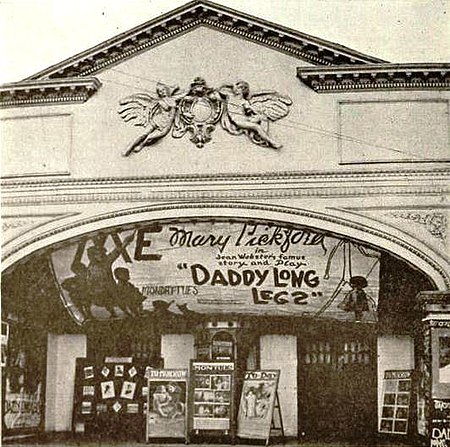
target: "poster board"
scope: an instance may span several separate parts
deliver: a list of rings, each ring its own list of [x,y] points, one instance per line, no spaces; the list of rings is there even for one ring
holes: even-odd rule
[[[237,431],[237,436],[241,438],[256,439],[268,439],[270,435],[271,426],[275,401],[280,374],[280,370],[261,370],[257,371],[249,371],[245,372],[238,414]]]
[[[430,433],[430,440],[429,447],[450,447],[450,399],[432,399]]]
[[[144,436],[144,418],[148,389],[144,378],[152,368],[129,359],[108,359],[120,361],[108,361],[97,363],[85,358],[77,358],[74,396],[73,431],[80,434],[99,434],[99,430],[109,436],[120,435],[121,438],[142,440]]]
[[[235,366],[233,362],[209,362],[191,361],[190,370],[189,411],[189,431],[195,431],[197,435],[201,431],[219,431],[227,436],[233,429],[232,419],[233,413],[234,387],[234,376]]]
[[[412,374],[412,370],[390,370],[385,372],[383,387],[383,401],[380,421],[379,422],[379,432],[386,434],[407,435],[408,431],[410,410],[411,406]]]
[[[148,398],[146,420],[146,437],[147,441],[152,438],[186,438],[186,414],[188,373],[187,369],[160,369],[156,370],[150,370],[148,376]]]

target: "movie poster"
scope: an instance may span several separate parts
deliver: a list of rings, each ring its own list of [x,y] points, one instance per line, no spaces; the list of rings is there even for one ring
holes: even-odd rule
[[[179,369],[165,369],[163,370],[150,370],[148,376],[148,390],[147,433],[147,440],[150,438],[185,438],[186,434],[187,370]]]
[[[218,430],[223,431],[227,434],[231,427],[233,392],[234,380],[233,376],[234,372],[234,363],[230,362],[199,362],[193,361],[191,364],[191,389],[190,428],[195,431],[204,430]]]
[[[267,371],[248,371],[245,373],[239,408],[238,419],[237,436],[242,438],[257,439],[268,439],[269,437],[279,377],[279,370],[269,370]]]

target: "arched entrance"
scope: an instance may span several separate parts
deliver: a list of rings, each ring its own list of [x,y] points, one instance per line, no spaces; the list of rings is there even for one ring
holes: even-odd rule
[[[311,437],[340,437],[347,439],[377,430],[377,357],[378,327],[410,339],[407,343],[414,347],[414,335],[393,323],[409,316],[416,318],[410,311],[417,291],[443,286],[448,280],[438,258],[427,247],[410,245],[407,237],[400,239],[382,229],[367,228],[366,224],[304,210],[256,205],[211,204],[199,207],[178,204],[124,211],[77,221],[59,231],[53,230],[22,243],[5,255],[8,261],[28,251],[30,260],[49,258],[61,303],[80,327],[77,331],[86,337],[84,352],[92,357],[102,347],[102,355],[143,356],[154,349],[153,358],[186,359],[195,355],[196,333],[189,329],[193,323],[238,321],[255,336],[256,342],[242,351],[246,356],[238,361],[246,367],[283,369],[280,384],[281,404],[285,406],[288,435],[297,436],[304,432]],[[78,279],[85,274],[86,285],[83,297],[89,296],[88,307],[77,301]],[[131,305],[139,294],[148,305],[143,316]],[[369,304],[371,295],[376,295],[378,306],[384,309],[381,321]],[[109,257],[109,263],[94,269],[96,255]],[[151,336],[145,329],[147,320],[160,322]],[[111,304],[111,296],[119,290],[126,301]],[[161,261],[172,268],[168,274],[158,273]],[[134,270],[135,265],[150,266],[148,270]],[[6,277],[14,274],[15,266],[10,265]],[[223,339],[216,345],[217,349],[230,341]],[[144,339],[155,341],[155,346],[145,345]],[[183,346],[183,357],[173,346]],[[336,407],[347,410],[336,417]],[[411,267],[410,263],[421,266],[423,272]],[[360,423],[349,424],[359,414]],[[358,308],[358,297],[362,297],[363,306]],[[351,432],[342,430],[343,426],[354,428]],[[327,431],[321,425],[321,419],[326,422]]]

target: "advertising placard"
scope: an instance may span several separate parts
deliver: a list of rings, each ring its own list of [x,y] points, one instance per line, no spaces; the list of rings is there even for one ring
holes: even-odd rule
[[[265,371],[249,371],[245,372],[243,385],[239,408],[237,428],[237,436],[242,438],[255,439],[267,439],[269,438],[275,400],[280,372],[279,370],[269,370]]]
[[[164,369],[160,370],[150,370],[147,375],[148,377],[148,387],[147,424],[147,440],[151,438],[185,438],[186,434],[186,417],[187,387],[188,371],[184,369]]]
[[[433,399],[432,404],[431,415],[430,438],[430,447],[450,447],[450,399]]]
[[[191,361],[190,384],[190,404],[189,413],[190,429],[195,431],[206,430],[219,430],[228,434],[231,428],[232,409],[234,386],[234,371],[235,367],[233,362],[203,362]]]
[[[411,400],[412,380],[412,370],[385,370],[383,396],[383,403],[380,422],[379,420],[379,432],[386,433],[404,435],[408,433]]]
[[[305,228],[294,228],[276,224],[221,221],[177,221],[166,223],[140,223],[137,228],[116,229],[73,241],[53,251],[51,256],[53,268],[66,307],[80,324],[89,319],[102,320],[150,313],[161,319],[169,314],[183,316],[213,313],[222,314],[271,315],[303,315],[352,321],[356,318],[361,321],[373,322],[378,299],[379,279],[379,253],[369,248]],[[349,274],[350,270],[359,281],[352,285]],[[363,298],[357,306],[354,302],[359,295]]]

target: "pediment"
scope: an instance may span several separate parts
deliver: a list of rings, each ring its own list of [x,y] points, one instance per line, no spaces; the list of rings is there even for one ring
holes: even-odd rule
[[[161,44],[203,26],[265,46],[318,66],[353,65],[380,63],[382,60],[363,54],[340,45],[323,40],[207,1],[196,0],[181,7],[119,35],[88,50],[29,77],[26,81],[49,79],[93,76],[108,67],[124,61]]]

